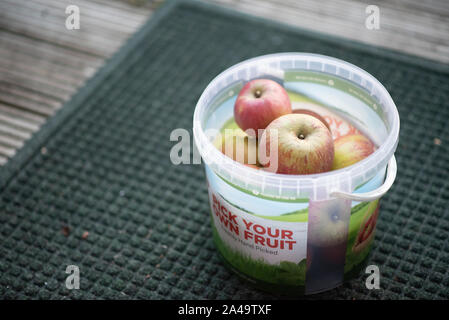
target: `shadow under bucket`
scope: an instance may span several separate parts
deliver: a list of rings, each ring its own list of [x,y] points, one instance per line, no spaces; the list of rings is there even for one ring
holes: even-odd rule
[[[311,294],[324,291],[337,287],[366,261],[373,240],[379,209],[379,198],[386,193],[394,181],[397,169],[394,154],[398,141],[399,127],[399,116],[394,103],[387,91],[374,77],[356,66],[335,58],[305,53],[281,53],[258,57],[240,63],[224,71],[211,82],[200,97],[194,113],[193,129],[195,142],[204,162],[208,185],[214,240],[218,249],[228,266],[238,274],[260,288],[273,292],[292,294]],[[293,109],[310,109],[323,115],[330,127],[334,138],[355,132],[361,133],[370,139],[377,148],[370,156],[348,167],[319,174],[301,175],[276,174],[246,166],[224,155],[214,144],[214,135],[224,128],[235,126],[233,120],[233,107],[237,94],[246,82],[257,78],[270,78],[282,84],[289,94]]]

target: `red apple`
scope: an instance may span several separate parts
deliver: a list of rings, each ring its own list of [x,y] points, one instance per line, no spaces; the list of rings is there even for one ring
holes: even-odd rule
[[[263,130],[275,119],[281,116],[292,112],[290,99],[285,89],[275,81],[267,79],[255,79],[245,84],[238,96],[234,106],[234,117],[236,122],[242,130],[246,131],[249,129],[255,130],[252,135],[258,136],[258,130]]]
[[[309,174],[325,172],[330,170],[332,166],[334,155],[334,151],[333,140],[330,132],[323,122],[312,116],[305,114],[295,114],[291,113],[280,117],[271,122],[262,135],[259,142],[259,162],[265,166],[269,171],[286,174]],[[265,152],[266,157],[260,153]]]
[[[325,119],[319,114],[311,110],[305,109],[295,109],[291,112],[299,114],[308,114],[315,117],[325,124],[329,131],[330,130],[331,130],[329,125]]]
[[[351,165],[367,157],[374,152],[375,148],[374,144],[365,136],[360,134],[350,134],[336,139],[334,143],[335,153],[332,170],[340,169]]]

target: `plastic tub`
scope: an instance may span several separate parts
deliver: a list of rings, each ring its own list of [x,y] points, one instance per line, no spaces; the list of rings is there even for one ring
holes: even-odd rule
[[[224,71],[209,84],[198,101],[193,118],[193,128],[195,144],[204,162],[208,184],[214,240],[219,251],[229,267],[239,275],[260,288],[274,292],[289,294],[311,294],[335,288],[361,269],[368,255],[373,239],[379,208],[379,198],[386,193],[393,183],[396,175],[396,165],[394,154],[398,142],[399,126],[399,116],[394,102],[382,84],[364,70],[336,58],[306,53],[278,53],[254,58],[240,63]],[[281,83],[292,95],[293,107],[299,103],[303,105],[316,100],[339,119],[343,119],[367,136],[376,144],[377,150],[368,157],[349,167],[324,173],[308,175],[291,175],[275,174],[243,165],[222,154],[212,143],[214,136],[232,116],[232,107],[236,96],[246,81],[257,78],[271,78]]]

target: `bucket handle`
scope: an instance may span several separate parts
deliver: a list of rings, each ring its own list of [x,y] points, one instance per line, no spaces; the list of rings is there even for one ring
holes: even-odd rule
[[[349,199],[355,201],[372,201],[378,199],[384,195],[388,191],[392,185],[395,179],[397,171],[397,165],[396,160],[393,154],[388,163],[387,175],[383,184],[378,188],[372,191],[363,193],[349,193],[338,191],[331,192],[330,196],[341,198]]]

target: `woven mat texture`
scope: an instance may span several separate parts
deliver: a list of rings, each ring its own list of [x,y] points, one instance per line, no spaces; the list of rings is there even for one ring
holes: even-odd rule
[[[177,127],[191,130],[194,107],[200,95],[210,81],[223,70],[245,59],[264,54],[291,51],[320,53],[343,59],[368,71],[383,83],[397,104],[401,118],[400,142],[396,154],[399,172],[393,188],[383,199],[373,250],[368,262],[379,266],[381,273],[380,290],[368,290],[365,285],[367,275],[363,274],[335,290],[305,298],[312,299],[449,299],[449,191],[449,125],[449,72],[447,66],[340,39],[335,39],[203,4],[168,1],[149,21],[106,65],[24,148],[0,173],[0,297],[4,299],[272,299],[276,296],[253,289],[225,268],[213,244],[205,176],[201,165],[172,165],[169,156],[171,147],[170,132]],[[65,285],[67,265],[77,265],[80,270],[80,290],[68,290]]]

